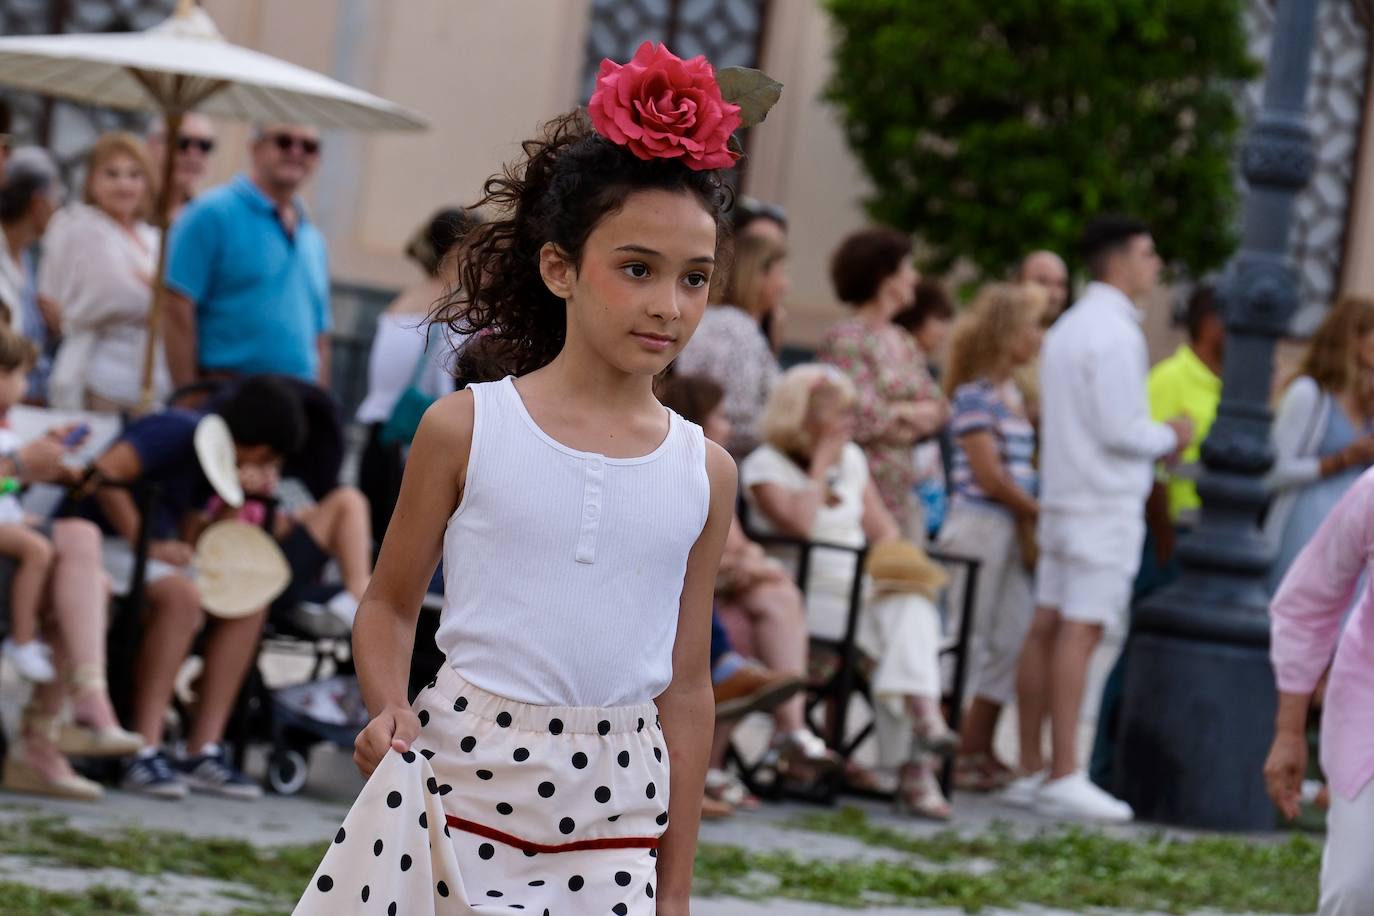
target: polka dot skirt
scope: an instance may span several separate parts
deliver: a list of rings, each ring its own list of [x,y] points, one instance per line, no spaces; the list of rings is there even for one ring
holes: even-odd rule
[[[423,730],[410,752],[389,752],[360,793],[294,912],[300,914],[418,916],[425,914],[495,914],[653,916],[658,841],[668,822],[668,758],[654,705],[602,709],[529,706],[485,693],[445,666],[414,703]]]

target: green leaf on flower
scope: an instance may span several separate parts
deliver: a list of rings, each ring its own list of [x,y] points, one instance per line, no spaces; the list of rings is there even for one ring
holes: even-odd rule
[[[779,99],[782,91],[782,84],[774,80],[758,69],[741,67],[729,67],[716,71],[716,77],[724,100],[740,106],[741,127],[746,128],[759,124],[765,119],[769,111]]]

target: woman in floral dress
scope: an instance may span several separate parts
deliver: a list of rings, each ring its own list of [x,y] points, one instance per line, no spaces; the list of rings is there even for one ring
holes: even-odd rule
[[[820,347],[819,358],[849,375],[858,393],[855,441],[863,448],[882,500],[908,537],[920,542],[923,528],[919,509],[911,497],[916,478],[913,456],[915,443],[934,436],[948,420],[948,405],[910,334],[892,322],[893,317],[913,302],[919,276],[914,265],[910,239],[893,229],[872,227],[846,237],[831,259],[831,278],[838,298],[853,309],[853,315],[829,328]]]

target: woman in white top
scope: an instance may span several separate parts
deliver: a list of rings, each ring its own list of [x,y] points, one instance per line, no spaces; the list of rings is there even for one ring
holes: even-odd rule
[[[50,380],[49,402],[56,408],[124,411],[138,406],[147,337],[147,326],[160,232],[145,221],[151,206],[151,170],[141,142],[131,134],[118,132],[101,136],[89,154],[83,200],[58,214],[49,230],[39,274],[39,292],[52,300],[60,311],[64,339],[57,352]],[[172,389],[162,347],[155,352],[154,394],[160,402]]]
[[[901,534],[870,475],[863,450],[854,441],[856,389],[840,369],[812,363],[785,372],[769,400],[762,424],[764,443],[741,464],[741,477],[759,531],[854,548],[898,540]],[[884,669],[917,674],[918,688],[907,682],[889,687],[875,682],[874,691],[881,767],[898,772],[898,802],[901,810],[942,819],[949,816],[949,808],[935,781],[933,767],[924,751],[953,752],[955,740],[939,712],[938,655],[938,619],[932,606],[922,640],[887,638],[906,626],[890,627],[895,622],[877,600],[866,599],[858,632],[860,647]],[[808,621],[812,635],[835,640],[844,636],[854,578],[859,573],[856,553],[819,547],[812,550],[806,590]],[[796,550],[779,549],[775,555],[784,562],[796,563]],[[872,775],[852,770],[851,777],[879,787]],[[889,693],[897,700],[898,715],[890,715]]]
[[[1274,593],[1290,565],[1346,491],[1374,459],[1374,298],[1347,294],[1332,307],[1310,341],[1298,371],[1285,390],[1276,414],[1272,434],[1275,462],[1266,482],[1274,497],[1265,521],[1265,531],[1278,551],[1268,578],[1269,591]]]
[[[406,254],[426,272],[423,279],[402,291],[379,317],[369,356],[367,393],[357,411],[357,420],[370,431],[359,465],[359,488],[367,498],[372,512],[372,529],[379,543],[386,530],[399,493],[407,442],[383,441],[382,430],[404,391],[414,383],[434,398],[454,391],[451,358],[458,343],[444,329],[431,331],[429,317],[454,280],[450,253],[455,244],[483,220],[475,211],[447,207],[438,211],[407,245]]]

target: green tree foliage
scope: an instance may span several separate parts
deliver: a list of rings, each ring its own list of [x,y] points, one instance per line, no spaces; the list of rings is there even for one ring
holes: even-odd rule
[[[1196,274],[1219,265],[1233,249],[1236,205],[1233,169],[1239,124],[1237,86],[1258,72],[1247,52],[1240,16],[1243,0],[825,0],[835,26],[834,74],[825,95],[836,106],[849,143],[877,191],[866,202],[874,219],[911,231],[924,242],[926,267],[939,270],[966,258],[985,275],[1000,276],[1025,252],[1039,246],[1070,253],[1083,221],[1101,212],[1128,212],[1150,222],[1164,257]]]

